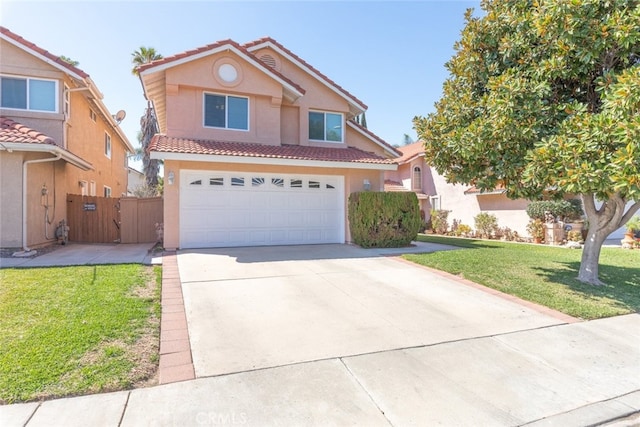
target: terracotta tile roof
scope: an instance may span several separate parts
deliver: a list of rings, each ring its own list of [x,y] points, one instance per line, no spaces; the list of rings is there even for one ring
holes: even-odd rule
[[[367,105],[322,73],[285,47],[274,39],[269,37],[265,37],[242,45],[249,50],[254,47],[266,43],[270,43],[276,46],[285,53],[311,70],[332,86],[359,105],[363,110],[367,110]]]
[[[401,164],[405,163],[412,160],[416,157],[424,153],[424,148],[422,140],[417,142],[400,147],[397,148],[397,151],[401,152],[402,156],[396,159],[396,163]]]
[[[0,25],[0,33],[25,47],[34,51],[54,62],[58,65],[83,78],[88,78],[89,76],[87,73],[63,60],[58,56],[52,54],[33,43],[28,41],[22,37],[12,32],[8,29]]]
[[[345,148],[315,147],[292,145],[264,145],[260,144],[178,138],[157,134],[152,139],[149,146],[149,151],[164,153],[196,154],[267,158],[302,160],[313,161],[325,161],[378,164],[394,164],[393,160],[389,159],[351,147]]]
[[[255,56],[244,47],[230,39],[223,40],[194,49],[173,55],[139,66],[138,70],[140,73],[148,69],[173,62],[213,50],[229,44],[265,67],[271,72],[292,86],[302,94],[306,92],[303,88],[288,78],[266,64]]]
[[[408,192],[412,191],[403,186],[403,184],[399,182],[388,179],[384,181],[384,191],[391,192]],[[414,191],[419,199],[427,199],[430,197],[422,192]]]
[[[50,137],[38,131],[23,125],[9,118],[4,117],[0,117],[0,143],[21,143],[44,144],[49,144],[56,145],[54,140]]]
[[[489,195],[502,194],[506,193],[506,189],[501,185],[498,185],[497,187],[491,190],[484,190],[484,191],[474,186],[471,187],[464,191],[465,196],[466,195]]]

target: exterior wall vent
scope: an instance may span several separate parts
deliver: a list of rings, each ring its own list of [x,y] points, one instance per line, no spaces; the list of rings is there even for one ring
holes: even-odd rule
[[[275,69],[276,67],[276,61],[274,57],[268,54],[262,54],[259,59],[263,62],[270,67]]]

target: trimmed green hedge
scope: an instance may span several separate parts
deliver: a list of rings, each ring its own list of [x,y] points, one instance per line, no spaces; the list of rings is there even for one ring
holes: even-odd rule
[[[412,192],[359,192],[351,194],[349,198],[348,215],[352,240],[357,244],[365,248],[376,247],[400,247],[409,245],[415,239],[422,225],[418,200],[416,194]]]
[[[527,206],[526,211],[528,215],[532,219],[539,219],[545,222],[545,212],[550,212],[555,218],[571,220],[575,220],[580,219],[583,214],[582,203],[579,199],[572,199],[570,200],[554,200],[536,201],[532,202]]]

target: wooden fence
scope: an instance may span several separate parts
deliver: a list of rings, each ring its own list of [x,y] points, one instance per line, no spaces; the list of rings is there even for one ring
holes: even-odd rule
[[[76,195],[67,195],[67,220],[69,228],[69,241],[92,243],[112,243],[116,242],[127,243],[151,243],[157,241],[156,224],[163,222],[163,202],[161,197],[140,199],[131,197],[121,198],[110,198]]]

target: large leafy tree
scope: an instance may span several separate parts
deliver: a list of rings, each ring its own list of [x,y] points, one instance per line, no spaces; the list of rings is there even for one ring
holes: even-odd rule
[[[588,237],[585,243],[578,279],[591,284],[602,284],[598,278],[598,261],[603,242],[611,232],[625,224],[640,208],[640,2],[636,0],[488,0],[481,3],[484,14],[475,18],[471,10],[467,11],[465,29],[455,46],[456,54],[446,65],[450,75],[443,85],[443,97],[436,104],[436,111],[426,117],[414,117],[414,126],[425,145],[427,160],[452,183],[472,183],[485,191],[504,184],[510,197],[536,199],[574,194],[581,197],[589,225]]]
[[[140,121],[141,126],[141,130],[137,137],[142,147],[137,154],[142,158],[143,166],[143,173],[144,173],[147,187],[156,190],[159,184],[158,179],[160,165],[160,161],[156,159],[151,159],[148,152],[148,147],[152,138],[159,130],[158,123],[152,103],[148,101],[146,110]],[[132,74],[138,76],[138,67],[144,64],[164,58],[161,54],[157,53],[154,48],[141,46],[140,48],[132,53]]]

